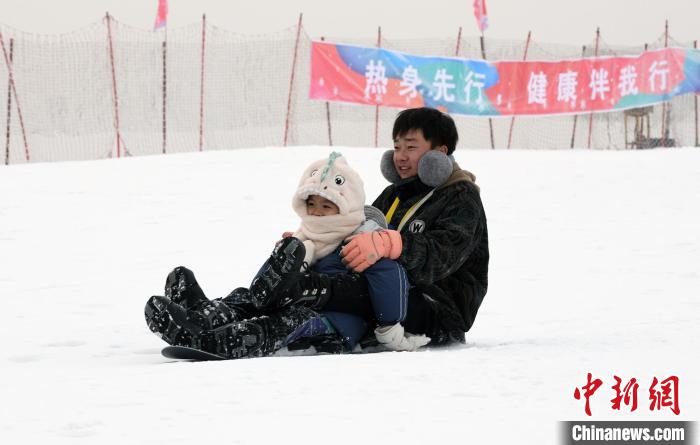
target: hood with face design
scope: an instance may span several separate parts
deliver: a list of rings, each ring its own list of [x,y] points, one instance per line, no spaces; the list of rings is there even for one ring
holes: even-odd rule
[[[346,216],[360,217],[357,224],[361,223],[364,218],[364,207],[365,199],[364,186],[360,177],[348,164],[345,158],[337,152],[332,152],[328,158],[316,161],[307,167],[300,180],[298,188],[293,198],[293,207],[297,214],[303,218],[307,217],[306,200],[310,195],[317,195],[329,200],[339,207],[339,215]]]
[[[310,266],[318,259],[330,254],[341,242],[355,231],[365,219],[364,206],[365,196],[363,183],[360,177],[348,164],[345,158],[333,151],[328,158],[316,161],[307,167],[300,180],[298,188],[293,197],[293,208],[300,217],[301,221],[300,227],[294,235],[302,240],[306,248],[305,260]],[[324,216],[314,216],[307,213],[306,200],[311,195],[317,195],[327,199],[337,205],[339,210],[338,214]]]

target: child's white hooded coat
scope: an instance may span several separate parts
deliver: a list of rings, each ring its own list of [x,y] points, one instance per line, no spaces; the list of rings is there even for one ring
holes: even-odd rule
[[[292,202],[293,209],[301,217],[301,227],[292,235],[303,241],[306,248],[306,255],[305,260],[309,265],[332,252],[342,241],[353,233],[365,220],[364,206],[365,200],[364,185],[359,175],[348,164],[345,158],[334,151],[328,158],[316,161],[307,167],[300,180],[298,188],[294,195]],[[339,214],[326,216],[312,216],[307,213],[306,200],[311,195],[318,195],[333,202],[339,209]]]

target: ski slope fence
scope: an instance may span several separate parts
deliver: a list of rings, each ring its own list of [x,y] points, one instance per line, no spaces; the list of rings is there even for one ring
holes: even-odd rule
[[[108,16],[84,28],[58,36],[27,33],[1,24],[3,59],[0,63],[0,94],[7,107],[0,107],[0,128],[4,136],[2,146],[4,164],[67,160],[83,160],[138,155],[285,145],[326,145],[391,147],[391,125],[399,109],[323,102],[308,100],[311,40],[301,22],[278,32],[247,36],[217,27],[206,19],[186,27],[153,32],[134,28]],[[689,93],[653,107],[646,116],[636,118],[622,112],[542,117],[493,118],[454,116],[460,132],[460,148],[504,149],[509,148],[545,149],[578,147],[600,149],[643,148],[633,144],[635,121],[645,138],[661,145],[698,146],[697,96]],[[522,41],[486,39],[483,53],[479,37],[463,37],[460,29],[453,37],[422,39],[394,39],[379,35],[355,39],[325,37],[330,42],[375,46],[419,55],[450,56],[496,60],[523,60],[527,47],[527,60],[557,60],[597,55],[638,55],[646,47],[610,47],[601,37],[581,47],[543,43],[523,37]],[[668,46],[691,48],[693,43],[675,41],[666,34],[646,45],[649,50]]]

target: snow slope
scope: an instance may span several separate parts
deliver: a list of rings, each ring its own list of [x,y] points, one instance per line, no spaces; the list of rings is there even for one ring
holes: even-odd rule
[[[147,330],[141,313],[147,296],[161,294],[166,273],[177,264],[192,268],[209,297],[221,296],[249,281],[281,232],[297,228],[289,200],[302,170],[311,161],[328,155],[328,146],[239,150],[73,163],[53,163],[0,167],[0,292],[2,353],[0,357],[0,442],[8,444],[193,444],[204,438],[226,444],[271,443],[557,443],[558,420],[585,419],[583,401],[573,399],[574,388],[584,386],[588,371],[605,384],[590,400],[594,420],[697,420],[700,412],[699,356],[700,320],[700,149],[609,152],[601,151],[456,151],[459,163],[476,174],[487,213],[492,256],[489,291],[466,345],[408,353],[273,358],[205,363],[176,363],[158,355],[164,343]],[[386,184],[377,169],[382,149],[341,148],[350,163],[364,175],[368,197],[375,197]],[[654,376],[661,380],[674,374],[680,378],[680,416],[649,409],[648,388]],[[640,381],[638,410],[611,410],[613,375]]]

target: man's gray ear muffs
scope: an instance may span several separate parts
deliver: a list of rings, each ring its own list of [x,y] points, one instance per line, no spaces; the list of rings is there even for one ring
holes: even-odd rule
[[[380,163],[380,169],[382,174],[387,181],[393,184],[398,183],[401,179],[396,170],[393,161],[393,150],[388,150],[383,153]]]
[[[431,187],[437,187],[445,183],[453,172],[453,161],[443,152],[436,150],[430,150],[423,155],[419,161],[418,166],[418,176],[423,183]]]
[[[425,184],[431,187],[437,187],[445,183],[452,173],[453,169],[454,158],[438,150],[430,150],[422,156],[418,164],[418,178]],[[393,159],[393,150],[388,150],[382,155],[380,167],[383,176],[390,182],[396,184],[401,180],[394,166]]]

